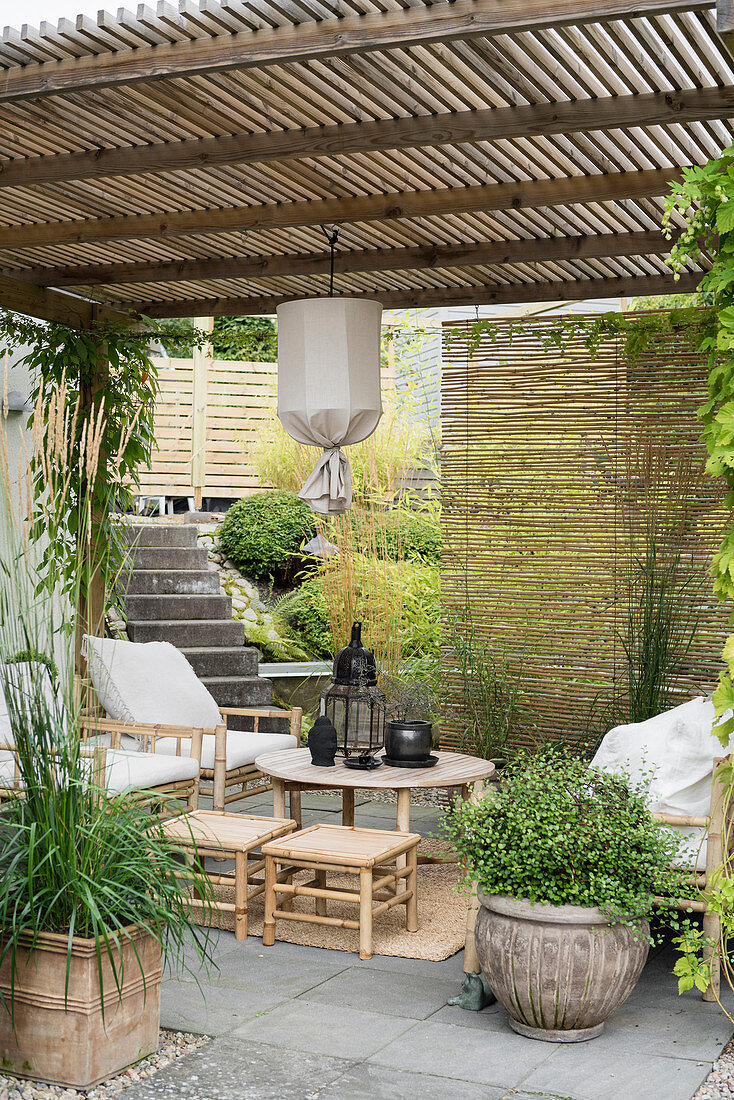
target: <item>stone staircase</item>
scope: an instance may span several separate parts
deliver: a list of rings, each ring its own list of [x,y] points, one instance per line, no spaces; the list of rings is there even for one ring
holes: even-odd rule
[[[146,525],[130,528],[128,536],[133,547],[132,569],[121,582],[121,599],[125,608],[128,636],[132,642],[168,641],[181,650],[221,707],[272,706],[272,686],[270,681],[258,676],[259,651],[245,645],[243,624],[232,619],[231,598],[220,592],[219,574],[215,567],[209,565],[207,551],[197,546],[197,528],[193,525],[168,526]]]

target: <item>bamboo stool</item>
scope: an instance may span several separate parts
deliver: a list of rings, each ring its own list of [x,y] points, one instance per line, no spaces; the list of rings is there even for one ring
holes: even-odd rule
[[[411,933],[418,930],[417,907],[417,849],[420,838],[419,834],[317,824],[268,843],[261,848],[265,861],[265,909],[263,944],[270,947],[275,943],[276,922],[278,918],[359,930],[360,959],[372,958],[372,920],[399,903],[406,905],[406,927]],[[359,906],[359,917],[356,921],[327,915],[328,899],[353,903]],[[327,886],[327,872],[359,875],[359,892]],[[295,896],[314,897],[315,913],[293,912],[292,901]],[[292,884],[293,870],[313,870],[314,879],[305,884]],[[277,894],[286,895],[282,907],[278,907]],[[402,879],[407,880],[399,893],[398,888]]]
[[[265,869],[265,859],[255,851],[265,842],[284,835],[296,829],[296,821],[238,814],[221,811],[196,810],[164,822],[163,827],[168,837],[196,859],[212,885],[234,885],[235,903],[212,900],[211,909],[222,912],[235,912],[235,935],[238,940],[247,938],[248,902],[265,891],[265,879],[253,877]],[[235,859],[235,874],[208,872],[205,867],[206,857]],[[209,909],[209,903],[193,897],[191,905]]]

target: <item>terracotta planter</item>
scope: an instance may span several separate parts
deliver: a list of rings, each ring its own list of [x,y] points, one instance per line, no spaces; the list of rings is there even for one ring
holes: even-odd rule
[[[147,933],[135,932],[134,939],[145,977],[145,983],[131,943],[123,944],[124,980],[120,1001],[108,957],[102,953],[103,985],[105,992],[105,1023],[102,1022],[102,1005],[94,939],[73,939],[68,998],[65,1006],[65,976],[67,961],[67,939],[64,935],[42,934],[34,951],[19,950],[15,989],[15,1034],[8,1010],[0,1004],[0,1065],[4,1072],[85,1089],[152,1053],[157,1048],[160,1018],[161,953],[159,944]],[[0,989],[8,1002],[10,997],[10,963],[7,958],[0,968]]]
[[[624,924],[611,925],[597,908],[543,905],[504,896],[486,895],[479,891],[480,908],[475,931],[477,951],[482,971],[496,997],[509,1013],[511,1028],[524,1036],[554,1042],[575,1042],[594,1038],[602,1032],[605,1020],[628,998],[640,976],[650,948],[645,935],[636,935]],[[650,931],[646,922],[640,922],[641,933]]]

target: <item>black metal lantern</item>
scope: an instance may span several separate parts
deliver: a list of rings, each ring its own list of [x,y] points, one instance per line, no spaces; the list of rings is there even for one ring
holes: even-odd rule
[[[361,638],[361,622],[354,622],[350,643],[337,654],[334,664],[333,678],[329,686],[321,695],[321,713],[329,719],[337,731],[337,753],[344,756],[346,765],[356,768],[371,769],[380,766],[381,762],[373,755],[384,746],[386,697],[377,686],[377,669],[373,653],[363,645]]]

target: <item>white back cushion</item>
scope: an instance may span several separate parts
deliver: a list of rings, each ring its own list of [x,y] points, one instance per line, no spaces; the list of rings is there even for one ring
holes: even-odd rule
[[[706,816],[710,811],[714,759],[725,755],[726,751],[712,731],[715,714],[713,704],[703,697],[697,697],[675,708],[642,722],[617,726],[606,734],[591,764],[604,772],[625,773],[638,783],[645,782],[651,811],[688,816]],[[674,828],[687,839],[685,865],[695,862],[699,867],[705,866],[705,846],[701,845],[703,830]]]
[[[87,660],[90,677],[101,704],[109,717],[125,723],[159,724],[194,727],[214,728],[222,723],[219,707],[211,694],[198,678],[183,654],[168,642],[135,643],[113,639],[92,637],[84,635],[84,654]]]

